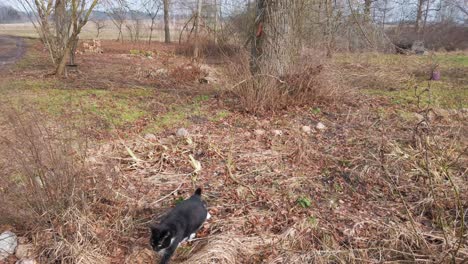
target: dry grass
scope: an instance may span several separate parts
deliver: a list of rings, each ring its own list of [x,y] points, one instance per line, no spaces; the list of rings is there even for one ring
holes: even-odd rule
[[[87,141],[78,136],[73,128],[48,122],[43,115],[31,109],[23,112],[2,108],[2,112],[9,118],[0,142],[4,151],[0,160],[3,167],[7,168],[0,175],[3,186],[0,193],[2,214],[2,224],[10,224],[15,225],[17,229],[33,233],[31,240],[35,247],[37,255],[42,262],[47,263],[59,262],[64,263],[103,263],[109,255],[107,245],[117,236],[114,232],[123,231],[116,228],[107,216],[103,217],[99,205],[108,192],[105,182],[111,174],[102,175],[100,171],[90,170],[87,153]]]
[[[259,113],[271,111],[283,110],[289,107],[293,107],[318,104],[333,104],[342,102],[352,91],[342,85],[339,78],[336,78],[335,70],[317,56],[305,55],[302,61],[296,65],[289,66],[289,73],[283,76],[277,76],[269,74],[262,74],[252,75],[249,66],[249,58],[247,54],[242,54],[231,60],[229,72],[229,76],[233,85],[230,90],[239,100],[238,105],[244,110],[251,113]]]

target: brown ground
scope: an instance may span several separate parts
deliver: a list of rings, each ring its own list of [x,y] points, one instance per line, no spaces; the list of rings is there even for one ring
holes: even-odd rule
[[[14,63],[21,58],[25,50],[24,46],[24,42],[22,38],[16,37],[4,36],[0,35],[0,70],[1,70],[9,65]]]

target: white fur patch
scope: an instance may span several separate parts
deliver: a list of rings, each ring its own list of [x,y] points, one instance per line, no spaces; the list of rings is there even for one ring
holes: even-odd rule
[[[189,242],[190,242],[196,237],[196,233],[193,233],[189,236],[188,241]]]
[[[176,238],[172,238],[168,247],[160,250],[161,251],[156,252],[160,255],[163,256],[165,253],[167,248],[169,248],[173,243],[175,239]]]

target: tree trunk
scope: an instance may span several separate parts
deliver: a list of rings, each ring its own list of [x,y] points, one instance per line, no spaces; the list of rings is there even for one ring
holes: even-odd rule
[[[149,40],[149,44],[151,44],[153,30],[154,28],[154,19],[152,19],[150,29]]]
[[[418,39],[421,27],[423,9],[424,1],[426,0],[418,0],[417,10],[415,24],[415,31],[418,35]]]
[[[424,38],[426,25],[427,23],[428,13],[429,15],[430,1],[428,0],[426,2],[426,8],[424,16],[423,26],[422,27],[422,34],[424,40]]]
[[[217,0],[214,0],[215,17],[214,26],[214,43],[217,44],[218,44],[218,20],[219,20],[218,16],[219,14],[218,9],[218,5]]]
[[[171,41],[170,36],[169,19],[169,0],[163,0],[163,2],[164,8],[163,6],[164,12],[164,23],[165,39],[165,43],[170,43]]]
[[[372,0],[365,0],[364,3],[364,22],[367,23],[370,21],[371,13],[371,8]]]
[[[197,7],[197,11],[195,21],[195,43],[193,56],[194,58],[198,58],[199,56],[200,43],[199,34],[200,28],[199,30],[200,25],[200,21],[202,6],[202,0],[198,0]]]
[[[75,38],[72,36],[69,41],[64,50],[64,54],[63,55],[60,59],[58,63],[55,71],[55,75],[58,76],[65,76],[66,72],[65,73],[66,69],[67,62],[69,59],[73,45],[75,45]]]
[[[301,1],[293,0],[272,1],[270,0],[257,0],[255,10],[255,16],[254,29],[252,33],[250,69],[252,74],[257,74],[259,73],[280,76],[287,74],[298,58],[301,46],[301,28],[303,24],[304,14],[304,9]]]
[[[255,14],[254,29],[252,33],[252,39],[253,39],[251,48],[250,69],[251,73],[254,74],[258,73],[260,70],[260,59],[263,52],[263,44],[265,39],[265,35],[263,32],[263,26],[265,22],[266,4],[266,0],[257,0]],[[250,0],[249,3],[250,5]]]

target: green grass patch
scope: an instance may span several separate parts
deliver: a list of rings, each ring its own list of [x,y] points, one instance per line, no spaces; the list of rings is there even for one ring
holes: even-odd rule
[[[468,55],[464,54],[454,54],[448,53],[446,54],[440,54],[436,55],[436,61],[440,63],[442,65],[450,67],[468,67]]]
[[[213,122],[217,122],[222,120],[226,118],[231,115],[231,112],[230,112],[226,110],[220,110],[216,112],[214,116],[210,116],[209,119],[209,120]]]
[[[126,90],[121,92],[117,91],[100,90],[94,89],[76,90],[51,89],[37,95],[36,99],[39,109],[50,114],[58,116],[70,110],[78,112],[75,116],[79,118],[98,118],[105,122],[111,128],[117,128],[133,122],[148,114],[134,97],[138,96],[142,91],[132,91]]]
[[[312,204],[311,200],[307,197],[304,196],[297,199],[297,204],[302,207],[305,208],[307,208],[311,206]]]
[[[113,90],[91,89],[65,89],[55,88],[59,85],[58,81],[53,80],[21,80],[11,81],[1,86],[2,90],[9,94],[8,102],[14,107],[19,109],[24,105],[31,105],[35,107],[40,111],[53,117],[58,118],[65,116],[78,123],[83,124],[89,121],[97,120],[109,129],[118,128],[133,122],[148,114],[143,101],[139,98],[151,96],[151,89],[125,89]]]
[[[429,90],[426,90],[427,86],[422,85],[416,89],[407,89],[392,91],[381,89],[369,89],[363,90],[364,93],[373,95],[389,97],[394,104],[408,107],[413,106],[423,108],[429,106],[450,109],[468,108],[468,89],[461,87],[453,87],[441,81],[439,82],[431,82],[431,86]]]

